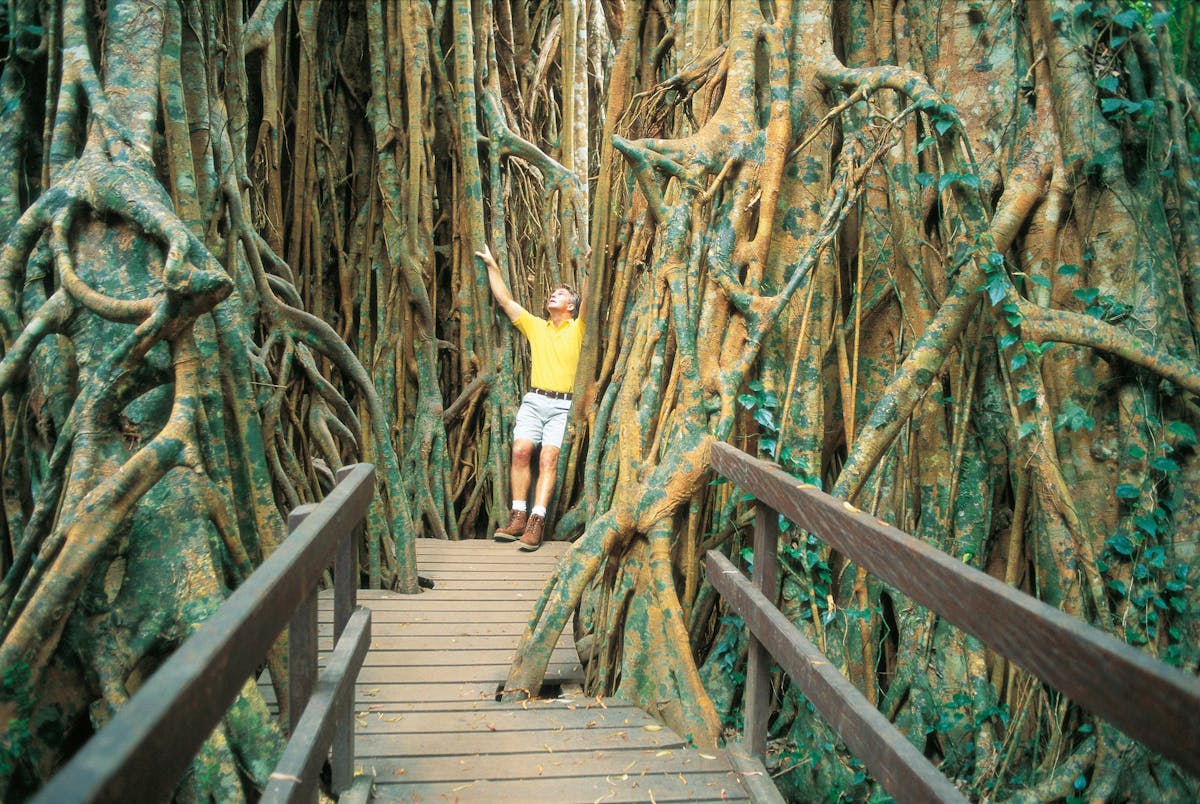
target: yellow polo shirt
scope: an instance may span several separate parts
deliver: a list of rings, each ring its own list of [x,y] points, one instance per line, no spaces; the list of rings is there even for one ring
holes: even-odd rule
[[[583,323],[577,318],[572,318],[557,327],[552,322],[534,315],[524,309],[513,323],[529,342],[531,350],[531,386],[549,391],[562,392],[571,392],[580,355],[583,333]]]

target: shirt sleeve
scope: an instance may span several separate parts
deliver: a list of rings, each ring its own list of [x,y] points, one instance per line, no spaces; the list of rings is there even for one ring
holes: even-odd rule
[[[529,337],[531,328],[543,321],[522,307],[521,312],[513,322],[514,326],[527,338]]]

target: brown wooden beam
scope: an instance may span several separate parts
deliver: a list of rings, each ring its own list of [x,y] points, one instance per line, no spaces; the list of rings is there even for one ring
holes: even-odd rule
[[[810,641],[719,552],[710,549],[706,557],[707,577],[720,594],[743,619],[754,635],[803,691],[805,696],[885,789],[899,801],[925,802],[930,801],[963,802],[968,801],[947,778],[881,713],[844,677]]]
[[[1200,680],[1166,664],[1116,638],[995,579],[864,512],[786,474],[779,466],[748,456],[728,444],[716,443],[712,449],[712,466],[719,473],[920,604],[931,609],[1145,745],[1200,777]]]

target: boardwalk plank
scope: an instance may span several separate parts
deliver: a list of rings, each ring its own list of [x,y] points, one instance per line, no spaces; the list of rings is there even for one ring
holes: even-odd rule
[[[473,780],[484,778],[495,780],[522,779],[529,775],[545,778],[577,777],[583,773],[596,776],[644,776],[652,773],[691,774],[729,773],[722,757],[706,757],[693,752],[668,749],[639,749],[618,750],[564,751],[553,754],[519,755],[522,761],[513,761],[513,757],[451,756],[432,757],[422,756],[375,757],[360,761],[355,768],[360,771],[372,771],[381,783],[400,783],[416,779],[434,782]],[[532,775],[524,760],[532,766]]]
[[[699,774],[688,781],[674,775],[650,773],[636,777],[626,775],[597,777],[588,775],[564,778],[528,778],[519,780],[456,782],[424,784],[377,785],[374,800],[415,802],[432,801],[490,802],[503,801],[589,802],[656,802],[702,800],[721,801],[731,789],[741,792],[734,774]]]
[[[725,753],[706,757],[641,710],[620,699],[591,699],[581,694],[582,673],[569,624],[552,654],[541,699],[522,702],[497,702],[529,615],[558,559],[571,545],[551,542],[532,555],[489,540],[449,542],[422,539],[417,542],[418,573],[434,582],[434,588],[416,596],[362,589],[358,601],[372,610],[372,646],[355,688],[357,767],[375,777],[373,801],[606,801],[747,800],[736,771]],[[327,653],[330,645],[330,601],[321,596],[319,647]]]

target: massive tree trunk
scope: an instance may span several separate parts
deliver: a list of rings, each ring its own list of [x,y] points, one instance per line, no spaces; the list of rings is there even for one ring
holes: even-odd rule
[[[247,20],[238,2],[131,0],[44,2],[21,0],[5,6],[3,96],[0,287],[3,501],[1,567],[0,797],[18,797],[43,781],[71,748],[100,726],[283,538],[280,511],[320,496],[341,462],[366,457],[380,465],[382,481],[367,542],[369,583],[416,590],[411,521],[388,418],[368,374],[334,329],[305,310],[307,291],[278,252],[285,231],[300,239],[287,247],[292,266],[323,265],[328,256],[315,233],[318,166],[299,158],[285,173],[294,192],[288,227],[281,226],[278,136],[283,124],[273,72],[280,51],[300,43],[274,34],[282,2],[263,2]],[[279,728],[250,679],[235,706],[205,746],[179,791],[183,798],[233,800],[262,785],[282,749]],[[266,188],[249,182],[246,133],[259,126],[258,167],[273,177]],[[305,141],[303,102],[292,127],[297,153],[315,157]],[[282,642],[267,660],[277,683],[286,677]],[[261,93],[248,87],[246,62],[260,66]],[[314,5],[300,4],[295,16],[302,30]]]

